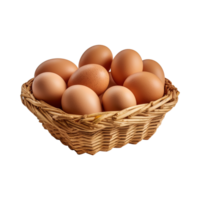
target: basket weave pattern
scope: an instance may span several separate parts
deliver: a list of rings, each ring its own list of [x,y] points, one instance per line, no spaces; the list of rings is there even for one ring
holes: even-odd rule
[[[37,100],[34,97],[32,93],[32,85],[33,79],[32,79],[22,85],[21,96],[22,103],[39,119],[45,129],[49,131],[53,137],[60,140],[63,144],[68,146],[70,149],[75,150],[78,154],[87,153],[93,155],[99,151],[108,151],[114,148],[119,148],[129,143],[135,144],[144,139],[147,140],[155,133],[166,113],[172,109],[177,104],[179,92],[167,78],[165,81],[165,95],[161,98],[155,101],[145,104],[137,105],[120,111],[104,112],[87,115],[74,115],[65,113],[63,110],[53,107],[43,101]]]

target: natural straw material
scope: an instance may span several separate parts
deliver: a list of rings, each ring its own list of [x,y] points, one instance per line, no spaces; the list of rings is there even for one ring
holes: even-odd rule
[[[49,131],[55,138],[60,140],[63,144],[68,145],[70,149],[75,150],[78,154],[87,153],[93,155],[99,151],[108,151],[114,148],[119,148],[129,143],[135,144],[143,139],[147,140],[153,135],[163,119],[166,113],[172,109],[177,104],[179,92],[171,83],[167,78],[165,82],[165,95],[161,98],[155,101],[145,104],[137,105],[120,111],[104,112],[87,115],[74,115],[65,113],[63,110],[53,107],[43,101],[37,100],[34,97],[32,93],[32,85],[33,79],[32,79],[22,85],[21,98],[22,102],[39,120],[43,125],[43,127]]]

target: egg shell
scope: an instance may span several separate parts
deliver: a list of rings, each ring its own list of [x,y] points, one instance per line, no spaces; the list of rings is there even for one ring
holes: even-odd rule
[[[142,72],[143,68],[143,63],[141,57],[136,51],[129,49],[125,49],[118,53],[113,60],[111,66],[111,73],[114,80],[118,85],[123,85],[123,84],[127,77],[135,73]]]
[[[100,95],[99,98],[101,105],[102,103],[102,98],[104,93]]]
[[[39,65],[35,72],[35,77],[40,74],[46,72],[52,72],[57,74],[63,78],[66,83],[68,82],[68,80],[73,73],[78,69],[76,65],[70,61],[65,59],[58,58],[56,59],[51,59],[44,62]]]
[[[109,84],[107,88],[107,89],[111,87],[116,85],[116,84],[113,79],[110,71],[109,73]],[[99,97],[101,103],[102,105],[102,99],[103,95],[105,92],[105,91],[108,91],[106,90],[105,89],[104,93],[103,92]]]
[[[135,97],[132,92],[128,89],[122,86],[114,86],[107,89],[102,98],[103,106],[106,112],[107,111],[117,111],[122,110],[129,107],[134,106],[136,105],[136,101]]]
[[[39,74],[36,78],[35,77],[32,85],[32,89],[34,97],[39,100],[42,100],[55,107],[61,108],[61,99],[63,94],[66,89],[66,84],[64,80],[58,75],[54,73],[50,72],[45,72],[41,74]]]
[[[108,72],[111,67],[111,65],[113,58],[113,56],[111,50],[107,47],[103,45],[96,45],[87,49],[83,54],[80,59],[79,63],[79,67],[81,67],[88,64],[98,64],[104,67]]]
[[[113,86],[117,85],[114,80],[112,76],[111,72],[109,72],[109,83],[108,88],[109,88]]]
[[[159,78],[153,74],[149,72],[141,72],[132,75],[127,78],[124,83],[124,87],[126,87],[130,90],[131,90],[135,97],[137,102],[137,104],[141,104],[148,103],[152,101],[154,101],[162,97],[164,93],[164,88],[163,84]]]
[[[94,91],[87,87],[82,85],[75,85],[70,87],[63,93],[63,94],[61,102],[62,104],[62,109],[67,113],[72,114],[76,114],[80,115],[89,114],[95,113],[102,112],[102,109],[101,104],[99,98]]]
[[[83,67],[79,68],[70,78],[68,82],[68,85],[69,87],[73,85],[84,85],[92,89],[98,95],[102,94],[106,89],[108,87],[109,81],[109,75],[106,69],[103,67],[97,64],[88,64]]]
[[[154,74],[155,75],[160,79],[164,86],[165,82],[165,77],[164,72],[162,68],[159,63],[155,61],[150,59],[145,59],[147,60],[143,60],[143,71],[149,72]]]

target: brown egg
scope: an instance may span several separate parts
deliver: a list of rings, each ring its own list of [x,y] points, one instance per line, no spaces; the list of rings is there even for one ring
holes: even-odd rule
[[[41,100],[42,100],[55,107],[61,108],[61,98],[63,94],[66,89],[66,84],[64,80],[58,75],[54,73],[50,72],[45,72],[43,73],[38,75],[34,80],[32,86],[33,94],[36,99]]]
[[[136,104],[136,100],[132,92],[128,89],[122,86],[114,86],[106,90],[106,91],[103,96],[102,100],[105,111],[117,111],[122,110],[129,107],[137,105]]]
[[[44,72],[52,72],[57,74],[63,78],[66,83],[72,74],[77,70],[77,66],[75,64],[68,60],[64,59],[56,58],[58,59],[51,59],[44,62],[39,65],[35,72],[35,77],[40,74]]]
[[[102,98],[104,93],[100,95],[99,98],[101,105],[102,103]]]
[[[111,72],[109,72],[109,83],[108,88],[109,88],[113,86],[117,85],[113,79],[112,74],[111,76]]]
[[[83,67],[79,68],[70,78],[68,82],[68,85],[69,87],[73,85],[84,85],[90,88],[98,95],[102,94],[106,89],[108,87],[109,81],[109,75],[106,69],[103,67],[97,64],[88,64]]]
[[[116,84],[113,79],[110,71],[109,73],[109,84],[107,88],[107,89],[111,87],[116,85]],[[102,100],[103,94],[108,90],[105,90],[104,93],[102,93],[99,97],[101,103],[102,105]]]
[[[139,72],[141,73],[137,73],[130,76],[126,79],[123,85],[129,89],[131,90],[135,97],[137,102],[137,104],[150,103],[148,102],[154,101],[162,97],[164,93],[164,88],[163,84],[159,78],[153,74],[148,72]]]
[[[76,114],[80,115],[89,114],[95,113],[102,112],[102,109],[100,101],[98,97],[94,91],[87,87],[82,85],[75,85],[70,87],[69,87],[63,94],[61,102],[62,102],[62,109],[67,113],[72,114]]]
[[[143,68],[143,63],[141,58],[139,54],[135,51],[130,49],[126,49],[118,53],[113,60],[112,64],[111,65],[111,73],[114,80],[118,85],[123,85],[124,82],[127,77],[135,73],[142,72]]]
[[[149,59],[145,59],[147,60],[143,60],[143,71],[146,71],[152,73],[158,77],[161,81],[163,84],[164,86],[165,82],[165,77],[164,72],[161,66],[156,61]]]
[[[113,57],[112,53],[108,47],[101,45],[95,45],[86,50],[81,57],[79,63],[79,67],[81,67],[88,64],[98,64],[102,66],[103,66],[108,72],[111,67],[111,63],[113,59]]]

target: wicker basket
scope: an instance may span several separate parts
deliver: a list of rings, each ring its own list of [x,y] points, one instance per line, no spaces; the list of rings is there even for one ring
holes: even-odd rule
[[[21,98],[22,102],[39,120],[43,125],[43,127],[49,131],[55,138],[60,140],[63,144],[68,146],[71,150],[75,150],[79,154],[87,153],[93,155],[99,151],[108,151],[114,148],[119,148],[129,143],[132,144],[136,144],[143,139],[147,140],[154,134],[167,112],[171,110],[176,104],[178,100],[179,91],[174,87],[167,78],[165,82],[165,95],[161,98],[155,101],[145,104],[137,105],[120,111],[104,112],[87,115],[74,115],[65,113],[63,110],[53,107],[43,101],[36,100],[32,93],[32,85],[33,79],[32,79],[22,85]]]

